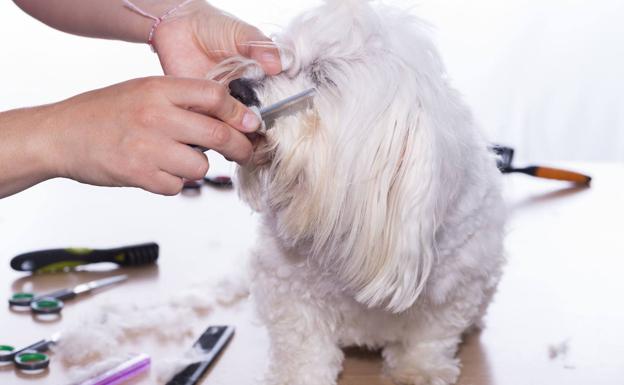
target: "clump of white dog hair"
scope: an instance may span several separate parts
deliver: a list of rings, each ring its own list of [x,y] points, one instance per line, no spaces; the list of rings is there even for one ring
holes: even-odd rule
[[[209,315],[215,307],[233,305],[248,295],[248,284],[246,278],[237,276],[224,279],[217,283],[201,283],[173,295],[167,299],[130,304],[108,303],[64,330],[59,341],[53,348],[64,364],[72,368],[70,380],[76,382],[91,377],[120,363],[120,358],[130,353],[136,353],[136,344],[144,339],[156,340],[160,343],[174,343],[193,337],[193,326]],[[152,367],[157,371],[159,380],[169,378],[183,367],[197,360],[198,354],[190,350],[187,354],[152,360]]]
[[[72,367],[69,380],[73,384],[79,384],[95,376],[110,370],[126,361],[127,356],[121,355],[116,355],[108,358],[88,365]]]
[[[558,360],[563,363],[563,367],[566,369],[575,369],[576,365],[572,364],[569,357],[570,349],[570,339],[566,339],[560,342],[548,345],[547,350],[549,359],[555,361],[553,360]]]

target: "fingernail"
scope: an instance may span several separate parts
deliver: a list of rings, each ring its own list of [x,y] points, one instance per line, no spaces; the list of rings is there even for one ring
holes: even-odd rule
[[[243,117],[242,123],[245,129],[249,130],[251,132],[255,131],[259,126],[260,125],[260,121],[258,117],[255,113],[251,112],[246,112]]]

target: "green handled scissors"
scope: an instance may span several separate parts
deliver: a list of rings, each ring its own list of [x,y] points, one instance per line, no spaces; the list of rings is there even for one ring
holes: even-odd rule
[[[86,293],[96,289],[104,287],[126,280],[129,277],[126,275],[119,275],[111,277],[81,284],[71,288],[63,289],[53,292],[41,295],[36,295],[33,293],[15,293],[8,301],[10,306],[19,307],[30,307],[32,312],[39,315],[44,314],[58,314],[64,306],[63,300],[71,299],[80,294]]]
[[[60,333],[56,333],[48,339],[41,340],[24,348],[18,350],[12,346],[8,345],[0,345],[0,366],[7,365],[12,362],[19,369],[29,371],[43,370],[49,366],[49,355],[42,353],[48,350],[50,346],[56,343],[60,338]]]

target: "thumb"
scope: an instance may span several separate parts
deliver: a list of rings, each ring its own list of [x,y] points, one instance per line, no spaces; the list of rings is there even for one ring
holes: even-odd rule
[[[244,56],[259,62],[265,73],[269,75],[274,75],[279,74],[283,70],[281,62],[279,50],[272,41],[259,30],[254,27],[241,22],[242,24],[238,30],[240,32],[236,34],[236,44],[238,52]]]

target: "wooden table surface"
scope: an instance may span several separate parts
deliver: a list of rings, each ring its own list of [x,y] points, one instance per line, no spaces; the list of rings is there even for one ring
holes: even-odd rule
[[[460,385],[601,384],[624,384],[624,213],[624,164],[559,164],[587,172],[595,178],[591,189],[574,188],[565,183],[536,180],[522,175],[505,177],[505,189],[510,215],[506,244],[510,260],[486,320],[488,327],[480,333],[468,337],[460,352],[464,365]],[[126,283],[67,303],[60,321],[49,323],[36,322],[29,314],[16,313],[3,306],[0,312],[0,344],[24,345],[76,324],[86,316],[101,312],[101,305],[113,301],[128,303],[165,300],[175,292],[201,282],[211,282],[240,269],[247,249],[254,241],[257,217],[237,199],[235,192],[204,188],[198,196],[159,197],[133,189],[108,189],[85,186],[67,180],[54,180],[0,201],[0,298],[6,298],[13,292],[27,288],[40,292],[68,286],[118,272],[77,272],[33,277],[12,271],[7,262],[18,253],[44,248],[74,246],[109,247],[155,240],[162,247],[159,264],[150,268],[125,270],[131,277]],[[237,334],[229,347],[202,384],[252,384],[261,374],[266,363],[267,339],[263,328],[255,322],[248,302],[244,301],[230,308],[219,308],[191,325],[196,335],[211,324],[227,323],[237,325]],[[392,384],[382,373],[378,354],[349,349],[340,385],[371,385]],[[131,384],[155,384],[161,359],[179,356],[191,345],[193,336],[167,341],[149,337],[119,347],[120,351],[146,351],[154,358],[154,366],[149,374],[135,380]],[[0,384],[67,384],[75,368],[66,368],[55,354],[48,372],[34,376],[17,372],[11,367],[0,367]],[[567,352],[552,358],[549,348],[567,345]]]

